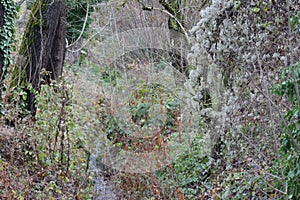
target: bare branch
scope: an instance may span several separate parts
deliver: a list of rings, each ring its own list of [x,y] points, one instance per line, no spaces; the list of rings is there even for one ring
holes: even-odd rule
[[[142,3],[143,7],[143,11],[144,10],[150,11],[155,10],[165,13],[171,17],[177,22],[184,34],[189,45],[190,43],[190,39],[188,34],[186,30],[183,26],[181,22],[178,20],[179,19],[167,10],[165,9],[156,8],[152,7],[148,7],[143,4]]]
[[[75,45],[81,38],[85,30],[87,24],[89,12],[89,7],[90,5],[91,4],[87,3],[86,14],[84,23],[80,34],[76,40],[72,44],[68,45],[68,41],[67,44],[66,48],[69,48]]]

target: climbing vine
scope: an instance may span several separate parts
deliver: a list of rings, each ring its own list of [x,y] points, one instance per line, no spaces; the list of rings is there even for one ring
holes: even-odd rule
[[[15,33],[14,25],[16,13],[16,9],[14,1],[10,0],[0,0],[0,2],[4,8],[4,24],[0,29],[0,48],[3,53],[1,61],[3,65],[2,68],[3,74],[5,74],[8,65],[12,63],[12,49],[14,42],[14,31]]]
[[[16,9],[14,1],[10,0],[0,0],[0,5],[2,8],[3,13],[2,13],[0,17],[2,21],[0,24],[0,69],[0,85],[1,89],[0,94],[0,100],[1,98],[0,106],[1,114],[3,111],[2,97],[3,95],[6,87],[3,82],[3,80],[6,75],[7,70],[9,65],[12,64],[12,49],[14,42],[14,31],[15,33],[14,25],[16,13]]]

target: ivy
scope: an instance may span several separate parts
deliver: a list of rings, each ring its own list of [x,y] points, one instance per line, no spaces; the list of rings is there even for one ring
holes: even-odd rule
[[[275,171],[280,171],[277,169],[281,168],[285,176],[285,180],[288,187],[288,195],[289,199],[299,199],[300,197],[300,160],[300,156],[295,145],[300,145],[300,131],[299,127],[300,123],[299,116],[299,106],[297,100],[297,96],[294,83],[295,84],[292,74],[293,70],[297,81],[297,87],[300,87],[300,80],[299,82],[300,74],[300,61],[288,68],[283,70],[282,75],[282,82],[275,85],[271,88],[271,92],[280,96],[286,96],[293,105],[291,109],[286,112],[285,117],[287,124],[284,124],[283,129],[281,136],[280,158],[276,162],[282,165],[277,164],[277,168],[275,168]],[[281,187],[281,181],[277,184]],[[294,142],[293,144],[292,139]]]
[[[0,27],[0,62],[1,62],[0,67],[2,67],[0,77],[1,90],[0,95],[1,102],[0,103],[0,111],[2,116],[4,114],[2,101],[4,94],[5,96],[4,90],[5,92],[6,85],[4,85],[3,80],[6,76],[8,66],[13,63],[12,60],[12,53],[14,41],[14,34],[15,32],[14,25],[16,14],[16,8],[15,4],[13,0],[0,0],[0,5],[2,5],[4,12],[3,26]]]
[[[14,25],[16,14],[16,7],[14,1],[10,0],[0,0],[0,3],[3,5],[5,14],[4,15],[4,24],[0,29],[0,48],[3,53],[3,57],[2,61],[3,67],[3,73],[5,73],[7,68],[11,63],[12,65],[12,49],[14,42],[14,34],[15,32]]]
[[[300,10],[298,13],[294,15],[290,18],[290,22],[292,29],[297,30],[299,33],[300,31]]]

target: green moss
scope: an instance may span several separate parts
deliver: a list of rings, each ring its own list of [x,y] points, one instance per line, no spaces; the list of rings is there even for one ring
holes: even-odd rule
[[[32,9],[30,16],[30,18],[25,31],[21,46],[19,51],[20,55],[25,55],[27,51],[28,47],[32,46],[31,45],[34,41],[34,31],[33,31],[36,27],[40,27],[41,24],[39,23],[43,22],[42,23],[43,26],[45,22],[43,18],[42,21],[40,18],[40,10],[43,12],[46,7],[46,0],[39,0],[41,1],[36,1],[33,6]]]
[[[44,19],[40,20],[40,11],[42,11],[43,12],[46,7],[46,0],[40,0],[35,2],[32,8],[29,20],[24,34],[23,37],[21,45],[20,44],[19,55],[23,58],[18,61],[14,67],[12,75],[12,79],[11,88],[14,88],[18,86],[25,87],[26,83],[26,69],[25,71],[26,65],[27,67],[30,62],[31,58],[30,52],[28,53],[29,48],[33,45],[35,38],[34,33],[34,29],[39,28],[41,24],[44,25]]]

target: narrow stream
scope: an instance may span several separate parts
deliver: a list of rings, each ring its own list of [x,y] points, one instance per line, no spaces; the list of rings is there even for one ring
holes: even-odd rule
[[[96,102],[99,94],[99,89],[97,86],[97,81],[92,78],[96,74],[89,68],[81,68],[81,69],[76,76],[71,72],[67,79],[69,82],[73,83],[74,87],[74,93],[76,96],[77,104],[77,108],[81,114],[80,119],[84,119],[79,123],[83,123],[82,131],[88,134],[97,135],[99,130],[97,128],[97,120],[92,120],[98,118],[93,107],[93,102]],[[90,169],[93,173],[95,177],[94,182],[95,180],[94,191],[94,195],[93,199],[98,200],[113,200],[117,199],[113,184],[111,182],[108,178],[104,177],[103,169],[100,167],[101,165],[97,159],[97,158],[102,151],[101,149],[103,142],[100,138],[90,140],[94,144],[90,144],[96,148],[91,151],[90,157]],[[85,88],[89,88],[88,90]],[[89,121],[83,121],[88,120]]]
[[[94,188],[96,196],[93,198],[96,200],[115,200],[117,199],[116,196],[112,183],[111,184],[109,180],[106,180],[100,168],[97,167],[97,162],[96,157],[98,157],[94,154],[90,155],[91,169],[94,172],[95,176],[95,184]]]

